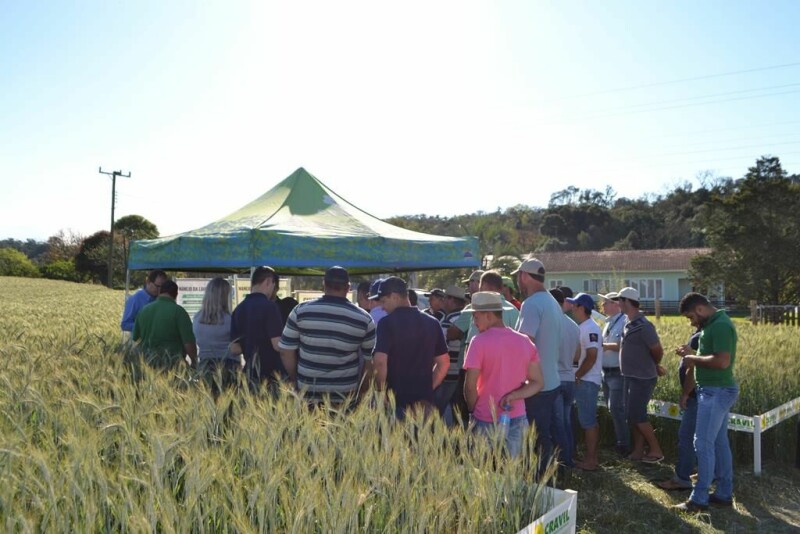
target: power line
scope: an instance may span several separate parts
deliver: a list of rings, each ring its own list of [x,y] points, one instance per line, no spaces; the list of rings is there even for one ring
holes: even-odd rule
[[[785,64],[762,67],[757,68],[726,72],[694,77],[643,84],[639,85],[615,88],[586,93],[565,96],[549,100],[544,102],[549,102],[594,96],[619,92],[631,91],[648,88],[703,80],[771,70],[795,67],[800,66],[800,62],[794,62]]]

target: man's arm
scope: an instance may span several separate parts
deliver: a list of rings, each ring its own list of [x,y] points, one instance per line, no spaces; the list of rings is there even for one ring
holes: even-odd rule
[[[480,375],[480,370],[471,368],[466,371],[464,386],[464,395],[469,412],[473,412],[478,399],[477,383]]]
[[[276,352],[280,352],[279,343],[281,338],[279,335],[278,337],[274,337],[270,339],[273,348]]]
[[[575,352],[573,358],[573,363],[577,365],[579,363],[580,359],[581,351],[581,346],[579,342],[576,346]]]
[[[663,348],[659,341],[658,343],[650,346],[649,347],[650,354],[652,358],[656,365],[660,365],[663,355]]]
[[[530,362],[528,366],[527,381],[518,388],[508,393],[500,399],[500,407],[507,405],[516,400],[520,400],[531,397],[541,391],[544,385],[544,381],[541,367],[539,362]]]
[[[586,357],[579,367],[576,371],[575,376],[577,382],[586,374],[591,370],[596,361],[597,355],[597,349],[593,347],[586,350]]]
[[[297,373],[298,353],[297,349],[288,349],[282,348],[279,350],[282,363],[288,375],[289,382],[296,384],[297,380]]]
[[[436,389],[443,381],[447,374],[450,365],[449,354],[446,352],[435,357],[434,361],[433,376],[433,389]]]
[[[373,376],[376,390],[384,390],[388,373],[388,354],[381,352],[374,352],[372,360],[371,373]]]
[[[682,393],[679,402],[679,404],[682,409],[686,409],[687,403],[691,393],[695,389],[696,383],[693,372],[692,371],[691,366],[687,366],[686,373],[683,385]]]
[[[699,355],[688,355],[684,357],[685,360],[699,367],[715,369],[725,369],[729,367],[730,363],[730,352],[719,352],[711,355],[697,356]]]
[[[197,367],[197,346],[196,342],[192,341],[184,344],[184,351],[186,355],[190,358],[192,367]]]
[[[461,340],[465,333],[460,330],[456,325],[452,325],[447,329],[446,336],[447,341]]]

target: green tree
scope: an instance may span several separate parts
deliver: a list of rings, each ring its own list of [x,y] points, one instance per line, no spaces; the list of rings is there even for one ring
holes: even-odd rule
[[[35,278],[40,276],[39,270],[35,264],[23,253],[13,248],[0,248],[0,276],[11,276]]]
[[[712,252],[709,258],[695,260],[692,265],[695,284],[706,288],[717,282],[723,282],[728,293],[743,301],[752,299],[773,303],[798,302],[798,273],[797,266],[800,262],[800,191],[800,185],[787,176],[777,157],[762,156],[741,180],[735,181],[730,189],[724,188],[713,196],[707,207],[705,229]]]
[[[146,239],[151,239],[159,237],[159,231],[155,224],[140,215],[130,215],[122,217],[114,223],[115,237],[119,235],[122,254],[122,264],[127,270],[131,242],[135,240]]]
[[[108,271],[108,258],[109,232],[104,230],[95,233],[87,237],[82,241],[75,259],[76,270],[87,279],[93,282],[107,285]],[[121,242],[120,238],[115,238],[115,244],[113,270],[113,278],[120,281],[124,279],[125,271],[123,263]]]

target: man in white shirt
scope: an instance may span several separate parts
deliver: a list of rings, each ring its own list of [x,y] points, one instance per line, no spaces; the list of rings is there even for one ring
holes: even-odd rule
[[[623,401],[624,397],[623,378],[620,371],[619,356],[620,342],[627,317],[621,312],[616,291],[601,296],[603,312],[607,317],[602,331],[603,335],[602,367],[603,375],[602,389],[606,403],[612,418],[615,435],[615,448],[620,455],[625,456],[629,451],[630,432],[625,416]]]
[[[598,325],[592,320],[591,316],[595,306],[594,300],[588,294],[580,293],[573,298],[565,299],[573,304],[573,316],[580,329],[580,339],[581,351],[578,368],[575,372],[575,395],[579,422],[585,433],[586,452],[582,461],[574,461],[577,468],[593,471],[598,469],[598,460],[597,449],[599,441],[599,427],[597,421],[597,399],[602,380],[602,359],[600,355],[602,351],[602,334]]]

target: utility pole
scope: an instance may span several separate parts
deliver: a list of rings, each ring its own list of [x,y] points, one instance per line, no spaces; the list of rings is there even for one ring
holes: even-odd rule
[[[114,224],[115,220],[114,216],[116,195],[115,197],[115,186],[117,177],[131,177],[130,170],[127,175],[119,171],[110,172],[102,171],[102,167],[99,167],[99,173],[108,175],[112,177],[111,211],[111,219],[109,245],[108,258],[108,287],[112,289],[113,285],[112,279],[113,271],[112,263],[113,257],[114,229]]]

